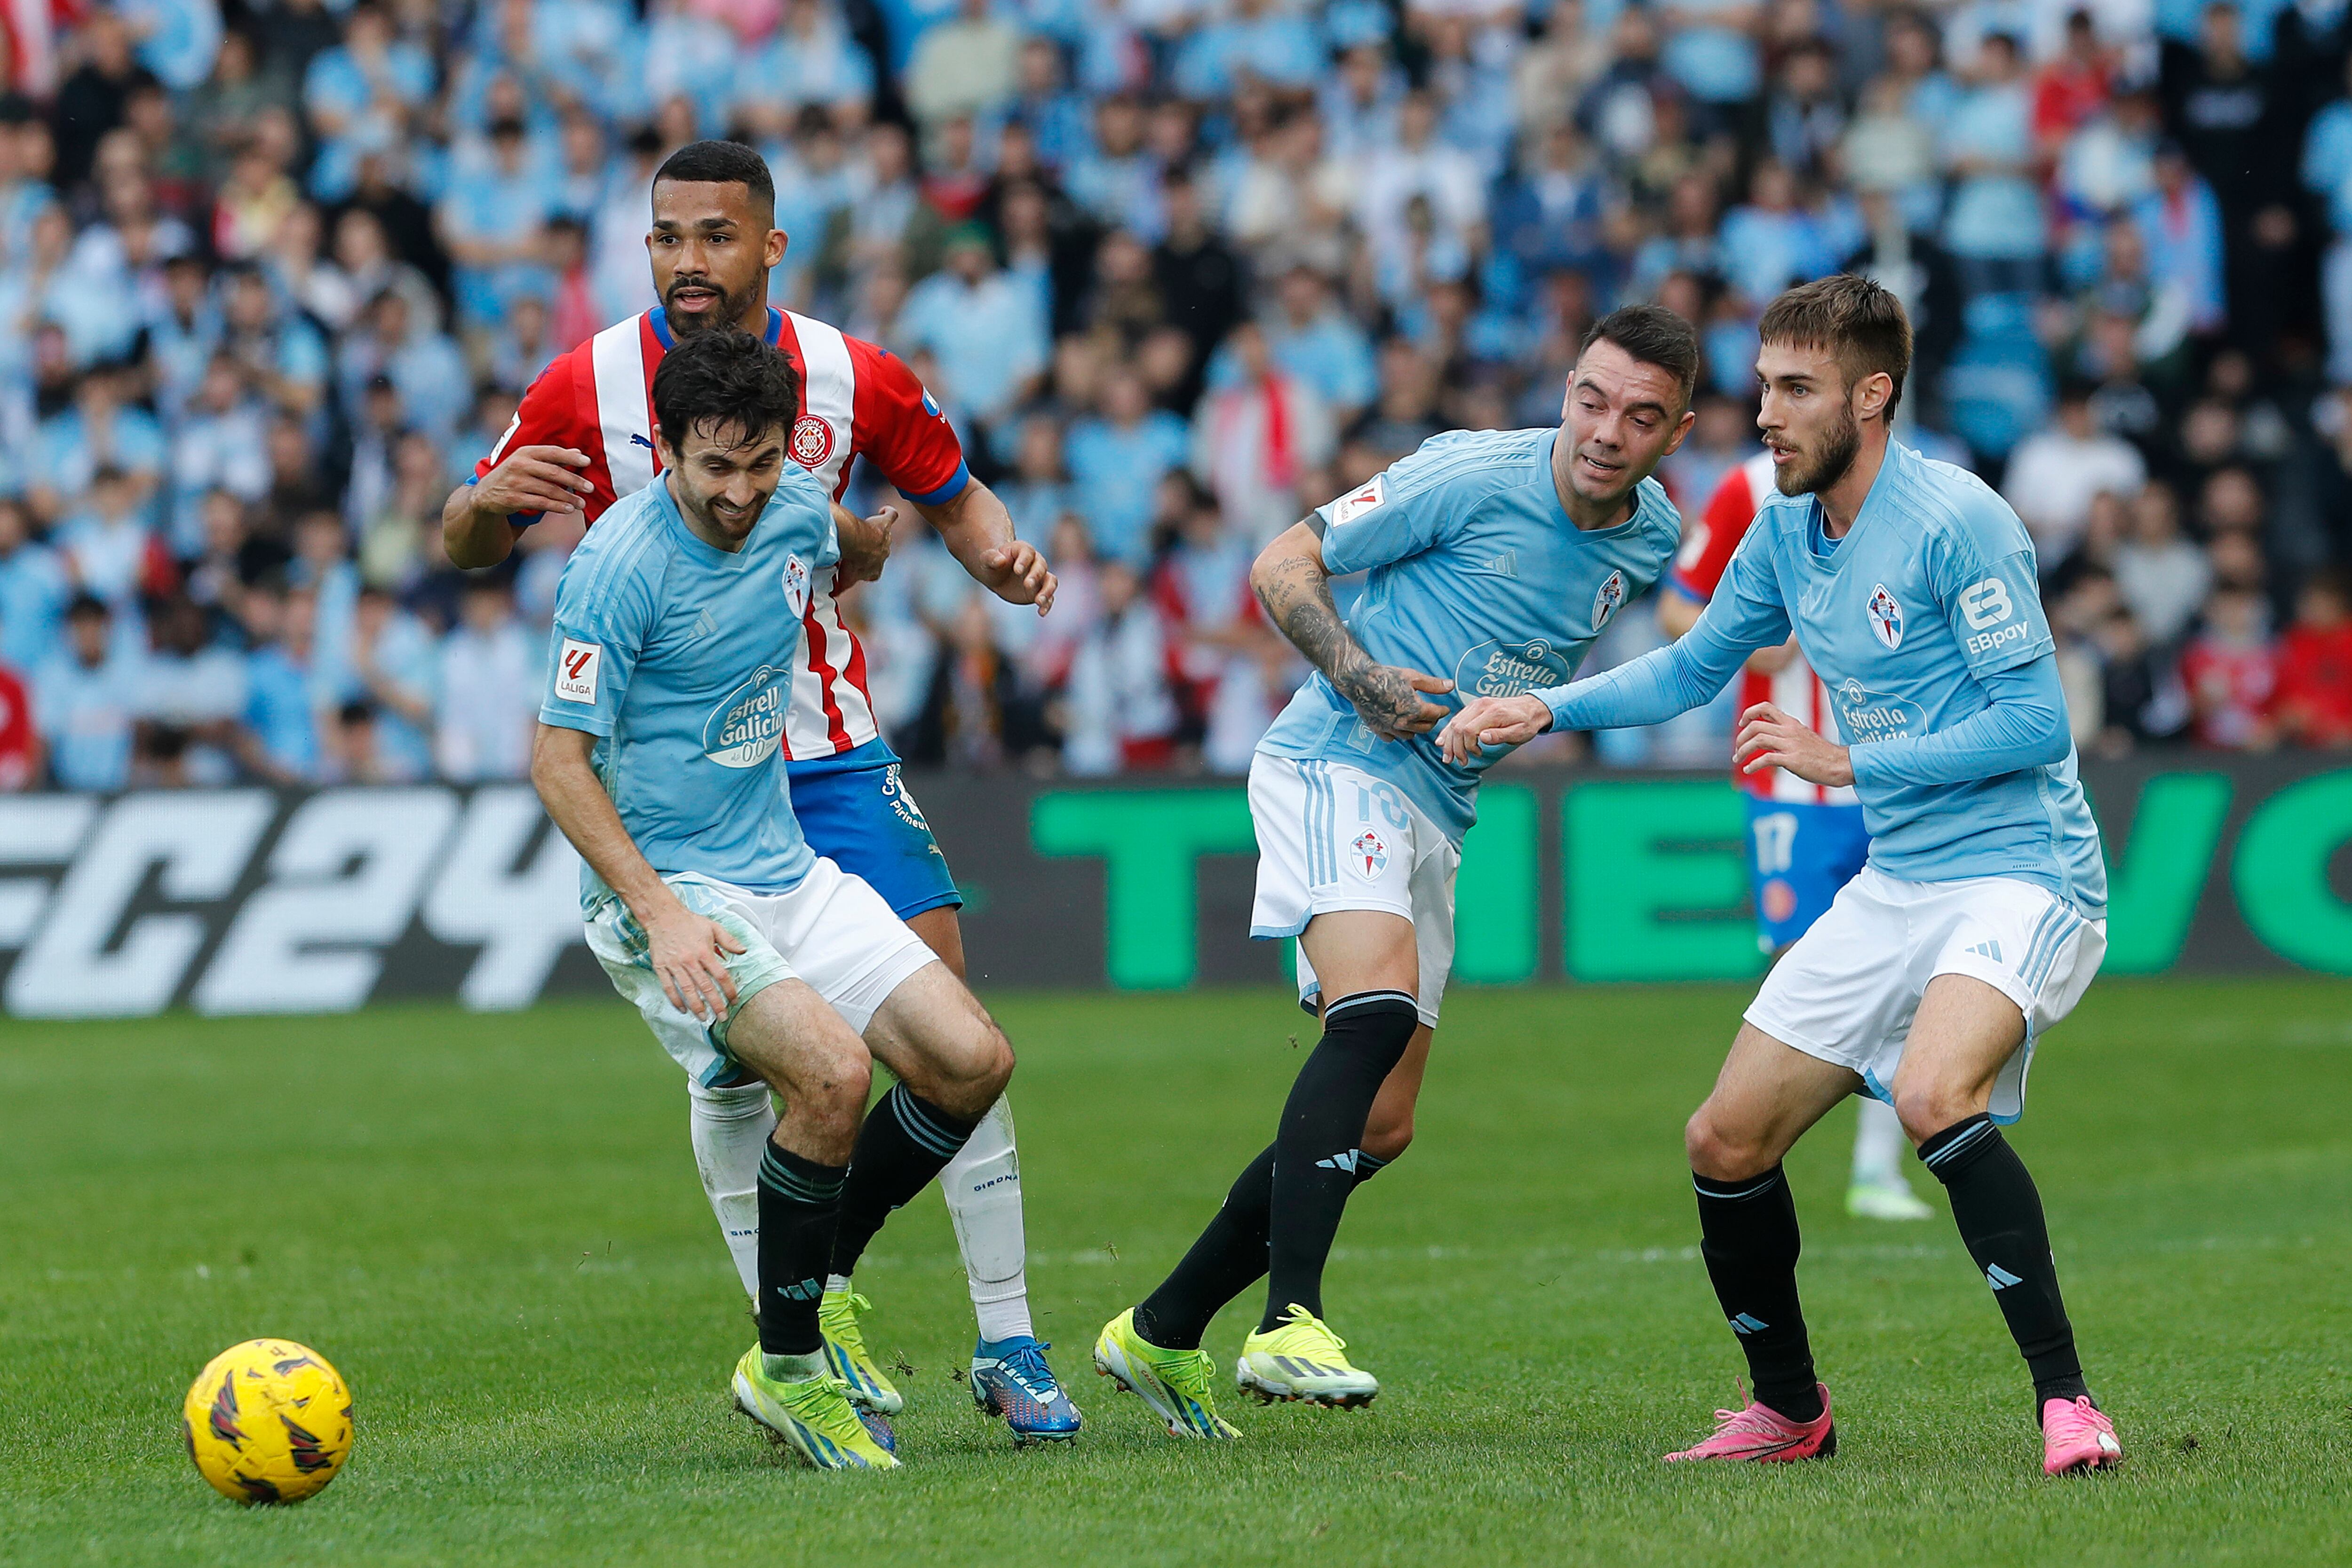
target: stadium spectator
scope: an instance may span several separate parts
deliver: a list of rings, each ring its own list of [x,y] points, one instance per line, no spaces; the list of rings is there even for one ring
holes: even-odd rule
[[[2352,747],[2352,601],[2340,577],[2331,573],[2316,578],[2302,589],[2295,621],[2287,632],[2280,650],[2274,706],[2282,734],[2302,746],[2336,750]]]
[[[1218,753],[1194,622],[1166,609],[1171,560],[1196,573],[1454,425],[1552,423],[1583,327],[1619,302],[1664,300],[1703,329],[1702,430],[1667,472],[1686,497],[1748,446],[1755,309],[1788,278],[1853,267],[1898,289],[1917,334],[1905,439],[1973,466],[2014,499],[2036,532],[2077,716],[2105,748],[2165,743],[2186,725],[2207,746],[2326,738],[2316,697],[2258,723],[2257,605],[2294,619],[2281,689],[2327,668],[2304,590],[2352,549],[2352,72],[2333,13],[2166,1],[2152,24],[2128,5],[1864,8],[1703,0],[1654,7],[1563,0],[1535,9],[1297,0],[838,4],[834,0],[496,0],[446,24],[385,0],[136,0],[58,12],[63,78],[45,100],[0,99],[0,655],[41,679],[79,586],[110,600],[117,640],[168,656],[184,596],[214,633],[251,628],[266,710],[233,766],[245,778],[413,777],[439,737],[448,690],[415,653],[466,620],[472,590],[438,555],[430,497],[499,438],[520,385],[555,353],[644,305],[647,187],[665,149],[704,131],[745,134],[769,156],[790,247],[772,298],[883,343],[914,367],[1029,536],[1067,539],[1063,607],[1031,624],[923,586],[935,549],[912,528],[884,584],[852,594],[897,725],[940,722],[940,752],[976,766],[1049,754],[1044,715],[1085,715],[1127,618],[1097,618],[1091,550],[1147,582],[1179,672],[1171,754]],[[533,532],[503,615],[529,631],[576,529]],[[142,777],[210,778],[230,749],[142,735]],[[1217,526],[1161,480],[1180,469],[1208,481]],[[372,686],[360,651],[383,640],[392,688]],[[1125,758],[1096,728],[1069,756]]]
[[[2275,745],[2279,734],[2272,715],[2279,677],[2279,651],[2269,631],[2269,609],[2261,595],[2246,589],[2224,587],[2214,592],[2205,607],[2203,625],[2184,653],[2181,674],[2194,710],[2194,737],[2200,746],[2224,750],[2264,750]]]
[[[54,780],[61,789],[108,791],[123,789],[129,781],[137,701],[135,661],[115,635],[114,616],[103,601],[86,593],[76,597],[65,612],[65,645],[51,653],[36,676],[35,714]]]
[[[2072,382],[2059,393],[2054,424],[2024,439],[2011,455],[2003,493],[2033,536],[2042,570],[2046,573],[2061,565],[2080,541],[2096,496],[2136,496],[2147,476],[2144,459],[2129,444],[2096,427],[2089,386]]]
[[[516,613],[512,594],[503,583],[488,577],[469,581],[460,601],[460,619],[441,643],[434,754],[440,776],[460,781],[519,779],[527,775],[537,712],[541,641],[528,633]]]

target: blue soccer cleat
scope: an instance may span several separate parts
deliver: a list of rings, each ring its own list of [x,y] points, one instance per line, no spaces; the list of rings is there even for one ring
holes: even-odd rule
[[[1026,1334],[995,1342],[977,1341],[971,1367],[970,1386],[976,1405],[986,1414],[1005,1419],[1017,1445],[1070,1439],[1083,1425],[1079,1411],[1055,1378],[1044,1353],[1051,1347]]]

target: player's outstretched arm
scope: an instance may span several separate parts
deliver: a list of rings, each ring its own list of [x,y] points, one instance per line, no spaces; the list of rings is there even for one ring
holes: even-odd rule
[[[1009,603],[1034,605],[1041,617],[1050,611],[1057,590],[1057,580],[1035,546],[1016,537],[1013,521],[1002,499],[977,479],[972,479],[951,498],[935,505],[912,502],[940,534],[943,542],[973,579]]]
[[[515,516],[558,515],[582,510],[582,499],[594,488],[583,472],[591,462],[585,454],[565,447],[533,445],[513,450],[478,482],[458,485],[444,503],[444,545],[453,565],[471,570],[498,564],[512,551],[517,531],[511,520]]]
[[[688,910],[636,848],[590,761],[597,737],[584,731],[541,724],[537,728],[530,778],[551,818],[590,865],[620,897],[648,938],[648,960],[672,1002],[699,1019],[722,1017],[734,1002],[737,993],[724,955],[744,951],[742,945],[716,922]]]
[[[1352,705],[1364,723],[1384,741],[1427,733],[1446,717],[1445,708],[1424,700],[1422,694],[1444,694],[1454,689],[1452,681],[1374,661],[1349,632],[1336,610],[1318,534],[1307,521],[1300,521],[1276,538],[1252,565],[1251,585],[1272,622]]]

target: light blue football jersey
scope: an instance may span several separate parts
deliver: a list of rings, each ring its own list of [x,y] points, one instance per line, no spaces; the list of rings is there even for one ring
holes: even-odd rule
[[[1824,538],[1816,497],[1771,496],[1760,508],[1706,612],[1737,644],[1771,646],[1793,634],[1830,694],[1845,744],[1860,752],[1875,741],[1943,732],[1991,706],[1979,680],[2049,655],[2054,643],[2039,596],[2033,544],[2012,508],[1974,475],[1894,443],[1852,529],[1834,544]],[[1856,787],[1872,840],[1868,862],[1890,876],[1924,883],[2004,875],[2042,884],[2094,919],[2104,915],[2108,891],[2102,846],[2071,749],[2060,763],[1951,784],[1874,786],[1859,766]]]
[[[721,551],[691,534],[662,479],[610,507],[568,560],[559,582],[541,722],[599,736],[592,758],[627,832],[657,873],[699,874],[763,894],[788,891],[806,875],[814,858],[790,807],[780,745],[813,573],[838,560],[839,546],[826,491],[799,465],[786,462],[778,489],[739,553]],[[587,908],[612,895],[603,880],[583,864],[581,898]]]
[[[1363,486],[1318,509],[1324,561],[1334,576],[1369,570],[1364,592],[1346,622],[1373,660],[1454,680],[1455,691],[1428,699],[1452,711],[1474,695],[1506,695],[1568,681],[1617,610],[1646,591],[1672,561],[1680,539],[1681,517],[1661,486],[1648,478],[1638,486],[1633,516],[1622,526],[1589,532],[1578,528],[1560,507],[1550,465],[1557,429],[1457,433],[1438,435]],[[1383,742],[1358,717],[1352,706],[1319,672],[1302,687],[1260,742],[1259,750],[1277,757],[1344,761],[1395,784],[1436,823],[1458,839],[1475,821],[1475,790],[1488,757],[1464,767],[1444,760],[1432,734]]]

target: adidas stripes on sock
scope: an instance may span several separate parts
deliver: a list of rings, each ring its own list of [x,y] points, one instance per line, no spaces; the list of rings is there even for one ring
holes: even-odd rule
[[[1137,1330],[1149,1343],[1170,1349],[1197,1349],[1213,1315],[1267,1273],[1267,1239],[1276,1147],[1270,1145],[1237,1176],[1222,1207],[1170,1276],[1135,1310]],[[1391,1163],[1355,1149],[1352,1175],[1356,1186],[1363,1184]]]
[[[1979,1113],[1926,1139],[1918,1151],[1923,1161],[1946,1187],[1961,1238],[1992,1292],[2033,1379],[2037,1408],[2049,1398],[2073,1398],[2088,1393],[2059,1288],[2042,1207],[2031,1175],[1990,1115]]]
[[[1778,1166],[1759,1176],[1730,1182],[1693,1175],[1702,1228],[1701,1252],[1719,1301],[1748,1360],[1756,1399],[1791,1421],[1817,1420],[1822,1411],[1795,1277],[1801,1242],[1792,1197],[1782,1168]]]
[[[771,1355],[807,1355],[821,1348],[818,1311],[843,1201],[847,1168],[823,1165],[770,1143],[758,1178],[759,1228],[757,1310],[761,1350]]]
[[[1260,1331],[1275,1328],[1294,1304],[1321,1316],[1321,1278],[1347,1200],[1355,1187],[1360,1140],[1381,1084],[1402,1059],[1420,1021],[1413,998],[1399,989],[1354,993],[1325,1006],[1323,1036],[1298,1074],[1282,1113],[1276,1142],[1267,1244],[1268,1299]]]
[[[980,1120],[957,1117],[897,1084],[867,1113],[852,1155],[830,1272],[846,1277],[854,1275],[856,1263],[889,1213],[915,1197],[969,1141]]]

